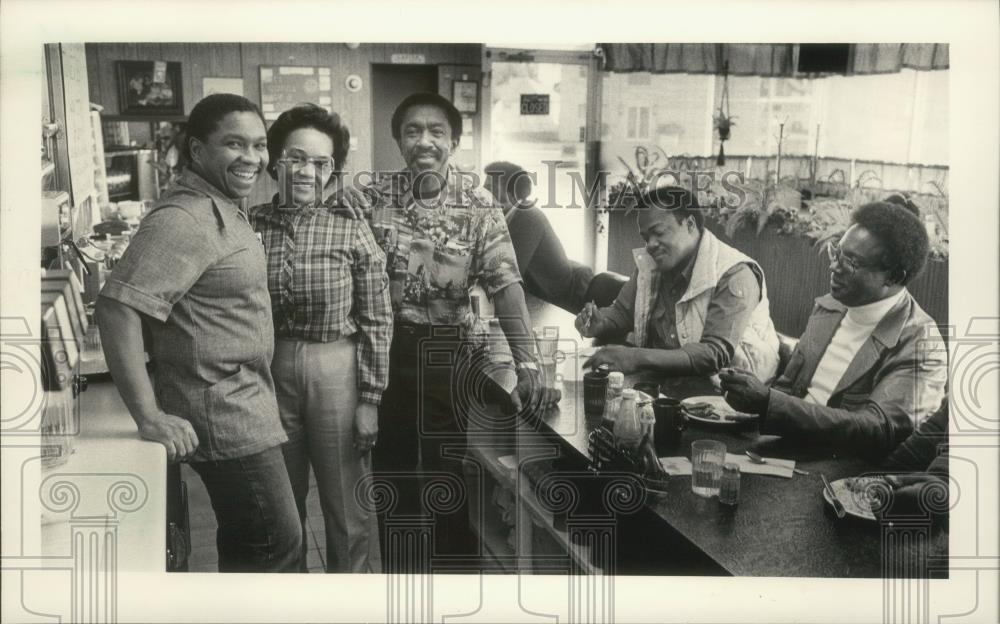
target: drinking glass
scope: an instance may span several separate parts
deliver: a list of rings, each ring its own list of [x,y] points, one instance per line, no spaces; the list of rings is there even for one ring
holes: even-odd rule
[[[558,327],[546,327],[542,328],[534,328],[532,331],[539,357],[541,368],[541,375],[546,388],[552,388],[556,386],[557,370],[556,354],[558,346],[559,334]]]
[[[712,440],[700,440],[692,442],[692,490],[695,494],[708,498],[718,495],[723,467],[726,455],[726,447],[724,443]]]

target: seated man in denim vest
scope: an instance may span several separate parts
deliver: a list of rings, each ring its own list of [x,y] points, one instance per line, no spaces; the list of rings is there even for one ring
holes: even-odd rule
[[[946,352],[935,322],[923,311],[904,286],[923,268],[930,247],[925,227],[913,213],[896,204],[881,202],[862,206],[852,213],[853,224],[830,250],[831,264],[830,293],[819,298],[806,328],[783,373],[770,388],[744,372],[724,372],[720,377],[728,402],[737,409],[761,415],[760,432],[874,455],[884,455],[909,436],[916,426],[940,406],[947,377]]]
[[[633,251],[636,269],[612,306],[599,309],[591,303],[577,316],[576,327],[584,337],[613,338],[628,333],[627,345],[607,345],[586,362],[584,366],[608,365],[627,374],[645,370],[679,376],[688,375],[711,376],[727,366],[739,366],[767,382],[775,376],[778,360],[778,339],[771,321],[763,271],[754,260],[722,242],[704,227],[704,217],[693,195],[684,188],[668,186],[651,190],[640,198],[637,217],[638,228],[647,245]]]

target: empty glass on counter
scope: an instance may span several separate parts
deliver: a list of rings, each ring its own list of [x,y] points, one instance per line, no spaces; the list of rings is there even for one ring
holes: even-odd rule
[[[546,388],[554,388],[559,380],[557,356],[559,335],[558,327],[550,326],[551,327],[535,328],[532,331],[541,366],[541,375]]]
[[[724,443],[712,440],[699,440],[692,443],[692,490],[695,494],[708,498],[719,494],[721,478],[726,455],[726,447]]]

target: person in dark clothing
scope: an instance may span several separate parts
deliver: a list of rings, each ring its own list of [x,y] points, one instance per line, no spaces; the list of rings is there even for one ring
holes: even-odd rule
[[[610,305],[620,287],[626,280],[625,276],[608,273],[598,275],[596,281],[593,269],[568,258],[560,241],[544,213],[531,198],[532,181],[529,173],[514,163],[500,161],[487,164],[485,185],[501,206],[508,225],[518,264],[527,293],[577,315],[588,301],[602,299],[596,303],[602,306]],[[610,289],[616,291],[604,296],[600,291]]]
[[[949,410],[947,398],[938,410],[918,425],[915,431],[887,457],[882,466],[887,473],[885,478],[892,490],[891,500],[886,513],[892,515],[922,513],[929,513],[935,521],[947,521],[949,481],[948,431]]]

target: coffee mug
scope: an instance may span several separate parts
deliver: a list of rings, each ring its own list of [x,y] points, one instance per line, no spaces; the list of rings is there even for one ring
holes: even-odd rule
[[[681,441],[681,436],[687,424],[687,419],[682,409],[680,400],[670,397],[661,397],[653,401],[653,409],[655,417],[654,436],[655,445],[659,452],[659,448],[668,449],[676,445]]]
[[[599,418],[603,415],[605,404],[608,380],[607,372],[594,372],[585,373],[583,377],[584,399],[584,410],[586,418]]]

